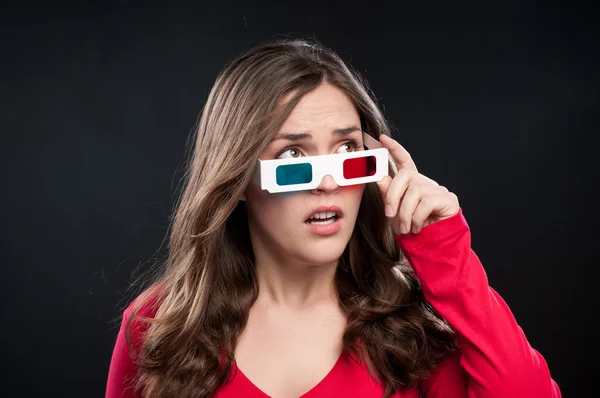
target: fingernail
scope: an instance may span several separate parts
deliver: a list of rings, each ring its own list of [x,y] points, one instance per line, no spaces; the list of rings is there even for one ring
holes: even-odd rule
[[[417,234],[418,233],[418,229],[417,226],[413,226],[412,229],[413,234]]]
[[[393,210],[391,206],[392,205],[386,205],[385,208],[385,212],[386,216],[390,217],[393,216]]]
[[[402,223],[401,223],[400,227],[400,231],[402,234],[406,234],[407,232],[407,228],[406,224]]]

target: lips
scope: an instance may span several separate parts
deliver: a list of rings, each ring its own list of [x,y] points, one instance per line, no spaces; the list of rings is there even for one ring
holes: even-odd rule
[[[320,206],[312,210],[305,218],[305,222],[312,218],[315,214],[323,212],[335,212],[337,218],[341,218],[343,217],[343,213],[340,207],[332,205],[328,206]]]

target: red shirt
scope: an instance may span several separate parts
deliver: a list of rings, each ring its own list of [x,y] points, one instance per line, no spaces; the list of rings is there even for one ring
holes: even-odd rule
[[[461,352],[446,359],[420,387],[395,393],[394,398],[417,398],[424,394],[428,398],[489,397],[508,398],[558,398],[562,396],[557,385],[552,379],[547,365],[541,354],[531,347],[506,303],[488,284],[487,277],[480,261],[471,248],[470,231],[461,209],[457,215],[425,227],[416,235],[410,234],[396,237],[397,242],[416,272],[426,299],[452,326],[456,332]],[[370,375],[365,364],[358,365],[344,352],[326,376],[301,398],[359,397],[364,398],[381,397],[384,390]],[[106,394],[107,398],[135,397],[126,386],[137,370],[131,359],[125,339],[123,322],[116,341],[110,366]],[[250,397],[269,398],[234,365],[231,380],[219,388],[216,394],[218,398]],[[124,320],[128,315],[128,308],[124,314]]]

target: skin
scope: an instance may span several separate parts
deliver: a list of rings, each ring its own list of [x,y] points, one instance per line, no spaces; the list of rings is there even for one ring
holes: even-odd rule
[[[390,221],[393,232],[397,235],[404,235],[410,232],[416,234],[420,232],[422,228],[435,222],[454,216],[459,212],[460,206],[458,198],[455,194],[431,179],[419,173],[415,164],[407,150],[394,139],[382,135],[380,141],[384,147],[388,149],[390,154],[394,160],[398,171],[394,178],[387,176],[377,183],[386,204],[385,212]]]
[[[270,299],[284,305],[290,305],[299,308],[309,306],[315,301],[335,298],[331,289],[333,277],[338,261],[352,234],[365,185],[358,185],[341,187],[327,174],[316,189],[286,193],[273,194],[261,189],[254,183],[250,183],[245,193],[248,211],[250,236],[255,255],[255,262],[261,294],[268,294]],[[341,90],[326,84],[305,95],[292,112],[276,136],[292,133],[309,133],[312,137],[299,140],[274,139],[260,155],[259,160],[321,155],[348,152],[354,149],[346,143],[351,139],[357,140],[361,146],[356,150],[363,150],[359,115],[351,102]],[[337,205],[343,212],[340,231],[330,236],[322,236],[311,233],[305,223],[311,212],[321,205]],[[357,130],[343,137],[333,135],[332,130],[356,125]],[[281,151],[290,147],[290,149],[278,156]]]
[[[347,245],[355,224],[364,185],[341,187],[327,174],[316,189],[284,194],[271,194],[250,182],[242,199],[247,202],[250,236],[255,256],[255,262],[259,291],[258,298],[250,311],[247,325],[240,335],[235,354],[237,365],[243,374],[268,395],[280,397],[299,397],[320,382],[334,365],[342,350],[341,338],[346,325],[346,316],[339,307],[333,283],[338,260]],[[332,135],[333,130],[353,126],[360,127],[359,115],[351,102],[342,91],[325,83],[303,97],[288,118],[277,135],[288,133],[310,133],[312,138],[295,141],[276,139],[260,154],[259,159],[275,159],[284,148],[294,146],[280,157],[312,156],[365,149],[362,145],[362,132],[358,129],[343,137]],[[420,174],[407,151],[396,140],[383,138],[380,143],[389,150],[399,170],[394,179],[388,176],[377,183],[386,203],[386,214],[396,235],[406,234],[413,226],[416,234],[425,226],[456,214],[459,208],[457,196],[432,180]],[[342,209],[341,230],[327,237],[312,234],[306,227],[305,222],[311,211],[321,205],[337,205]],[[356,149],[346,144],[351,137],[360,143]]]

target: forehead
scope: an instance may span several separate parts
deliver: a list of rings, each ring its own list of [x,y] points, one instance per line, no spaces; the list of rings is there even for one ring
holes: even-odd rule
[[[345,93],[341,89],[326,83],[316,88],[302,97],[282,126],[281,131],[309,131],[315,135],[328,132],[333,129],[350,125],[360,125],[360,119],[357,111],[354,105]]]

